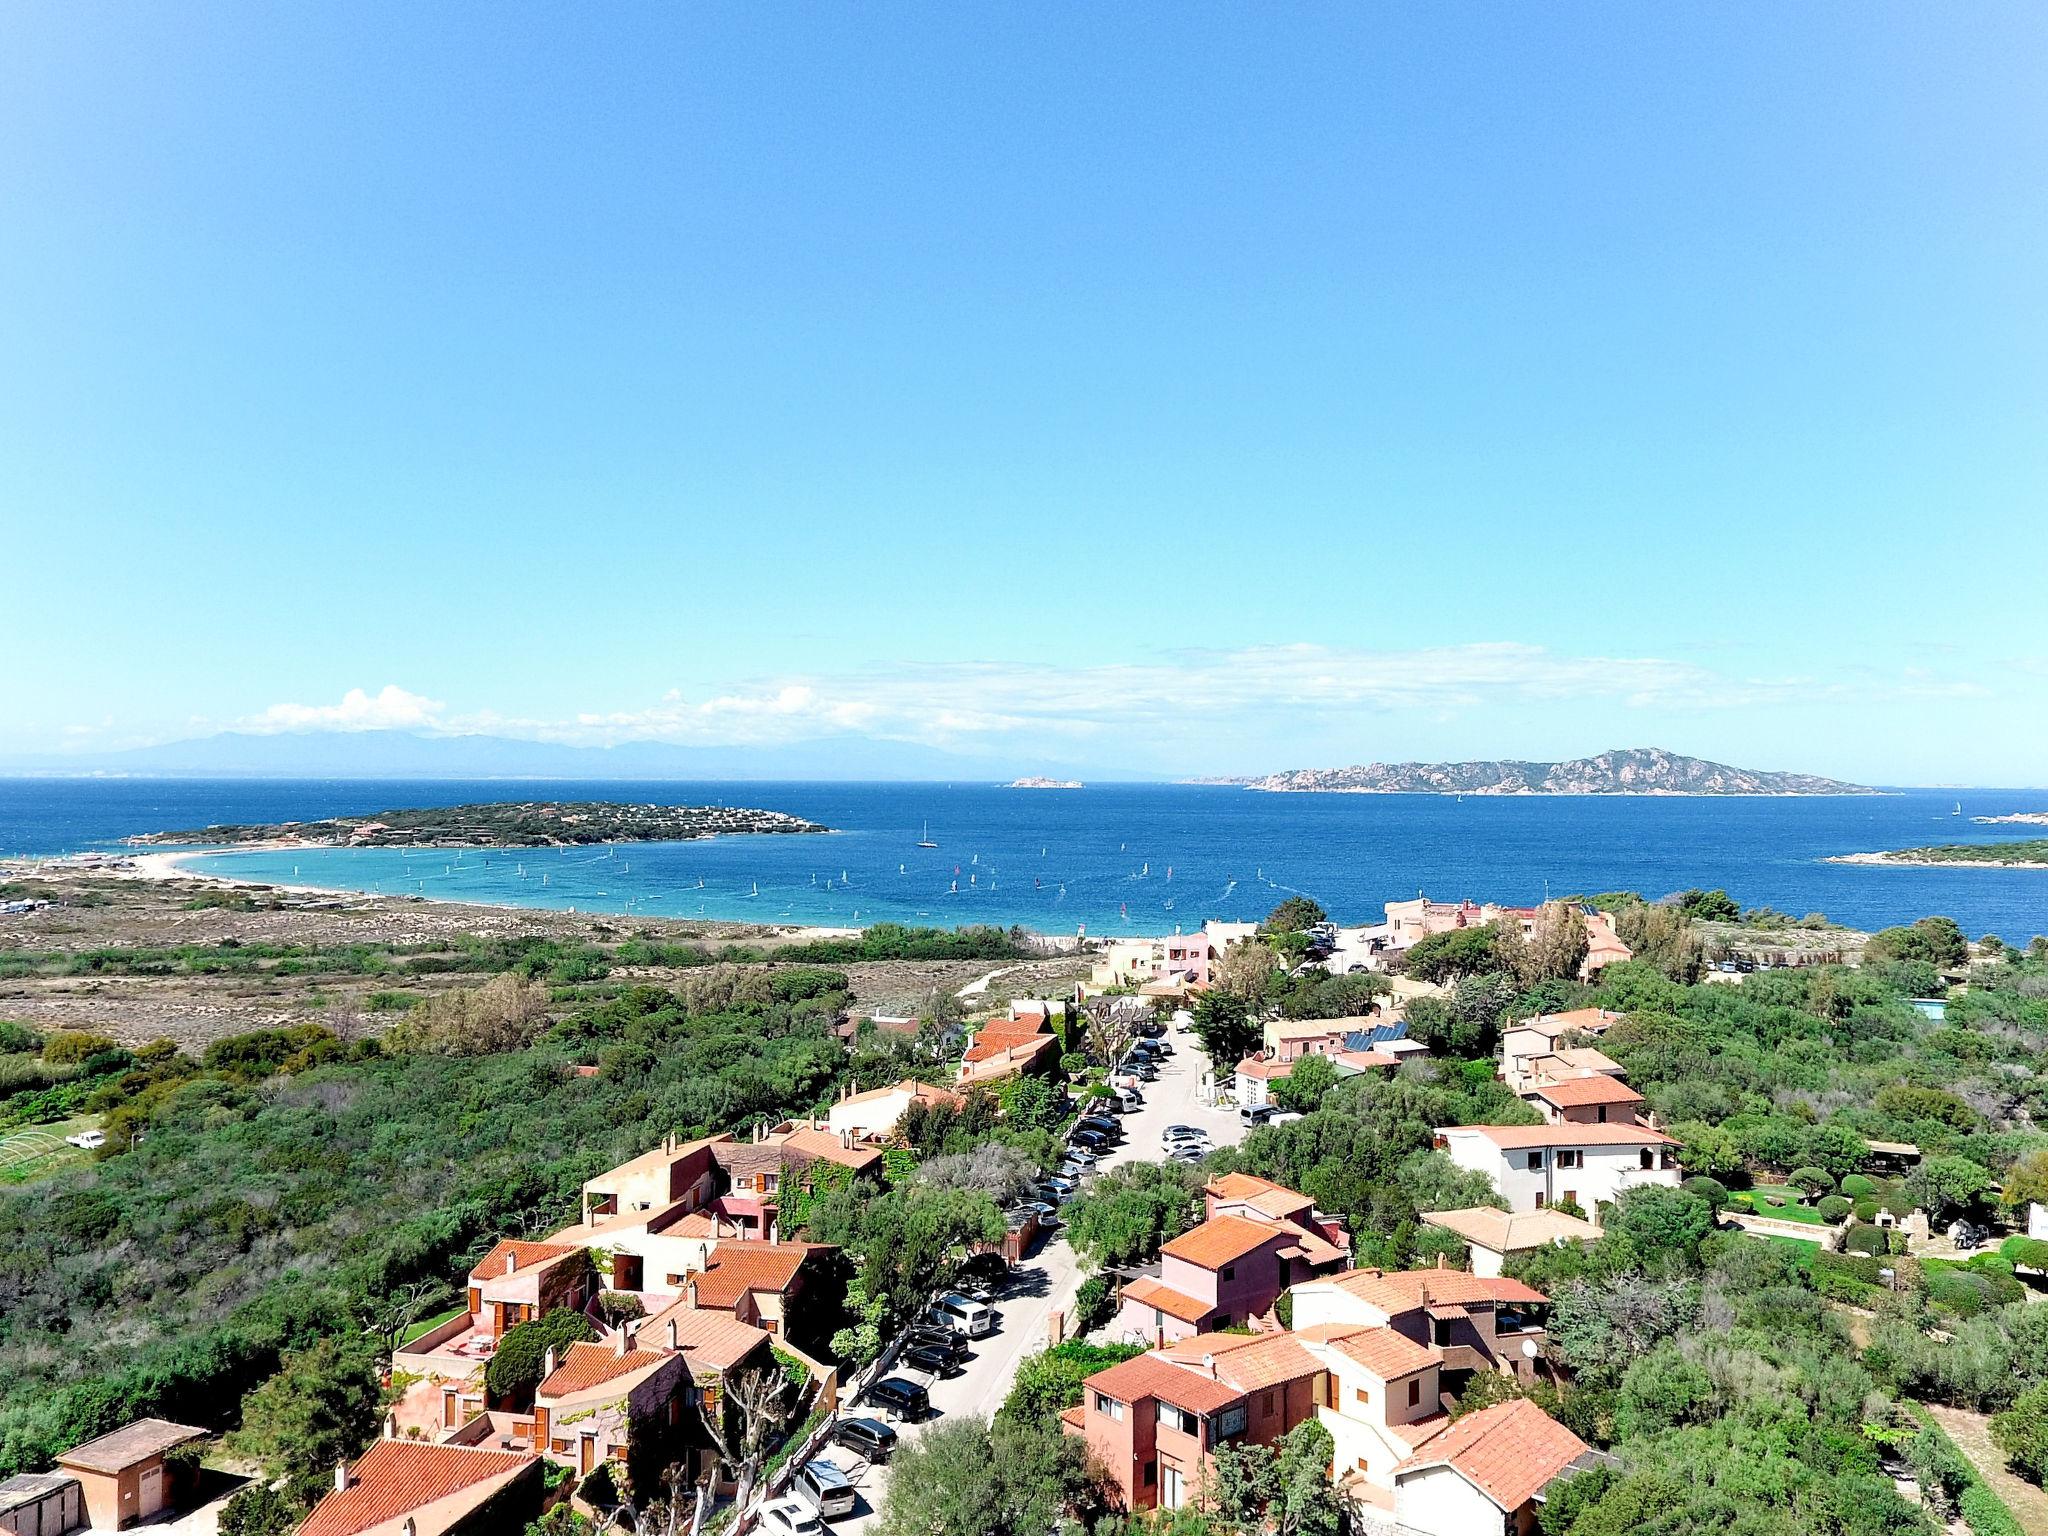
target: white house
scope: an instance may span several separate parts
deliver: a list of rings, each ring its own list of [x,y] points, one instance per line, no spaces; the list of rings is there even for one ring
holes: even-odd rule
[[[900,1121],[913,1102],[923,1102],[928,1106],[949,1105],[956,1108],[965,1102],[961,1096],[946,1089],[905,1078],[896,1083],[843,1098],[831,1106],[826,1117],[829,1128],[836,1133],[851,1132],[858,1137],[879,1138],[886,1136]]]
[[[1485,1174],[1515,1212],[1528,1212],[1570,1200],[1590,1215],[1628,1189],[1651,1183],[1676,1188],[1684,1178],[1676,1157],[1680,1144],[1666,1134],[1642,1125],[1567,1123],[1535,1126],[1464,1126],[1436,1128],[1435,1141],[1458,1166]]]
[[[1518,1093],[1538,1077],[1560,1078],[1582,1076],[1589,1071],[1619,1076],[1621,1067],[1596,1051],[1588,1051],[1575,1063],[1559,1049],[1558,1041],[1573,1034],[1596,1038],[1622,1019],[1621,1013],[1591,1008],[1525,1019],[1512,1024],[1502,1033],[1502,1078]]]
[[[1527,1399],[1517,1399],[1465,1415],[1419,1446],[1413,1456],[1394,1471],[1394,1515],[1401,1529],[1427,1536],[1471,1536],[1481,1532],[1523,1536],[1537,1528],[1537,1509],[1550,1485],[1577,1464],[1590,1464],[1599,1454]]]
[[[1421,1220],[1464,1239],[1473,1275],[1498,1278],[1508,1258],[1528,1251],[1572,1241],[1587,1241],[1599,1238],[1600,1230],[1594,1223],[1549,1209],[1517,1214],[1486,1206],[1422,1213]]]

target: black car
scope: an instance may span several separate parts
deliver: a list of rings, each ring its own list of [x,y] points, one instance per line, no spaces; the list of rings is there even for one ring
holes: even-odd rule
[[[842,1420],[833,1429],[831,1438],[834,1443],[848,1448],[872,1462],[886,1461],[896,1448],[898,1435],[895,1429],[880,1419],[861,1417]]]
[[[951,1330],[919,1323],[907,1329],[904,1334],[906,1347],[921,1347],[943,1351],[956,1360],[966,1360],[970,1351],[965,1337]]]
[[[1120,1130],[1120,1125],[1115,1118],[1106,1114],[1095,1113],[1081,1118],[1077,1123],[1077,1130],[1093,1130],[1105,1136],[1115,1136]]]
[[[950,1375],[962,1369],[963,1363],[961,1356],[936,1344],[930,1343],[911,1343],[898,1355],[899,1364],[938,1376]]]
[[[926,1389],[919,1384],[900,1377],[888,1377],[869,1387],[867,1397],[878,1407],[903,1422],[920,1422],[930,1414],[930,1401]]]
[[[1069,1139],[1072,1144],[1098,1153],[1107,1150],[1110,1145],[1110,1138],[1096,1130],[1078,1129],[1070,1135]]]

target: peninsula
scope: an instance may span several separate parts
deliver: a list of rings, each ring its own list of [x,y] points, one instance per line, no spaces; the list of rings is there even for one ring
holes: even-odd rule
[[[1494,795],[1564,795],[1771,796],[1876,794],[1876,789],[1808,774],[1742,769],[1654,748],[1612,750],[1590,758],[1553,763],[1512,760],[1441,763],[1379,763],[1341,768],[1292,770],[1246,781],[1247,788],[1271,792],[1407,793]]]
[[[160,831],[127,838],[133,846],[207,846],[255,844],[318,847],[536,847],[628,842],[683,841],[730,835],[824,833],[829,828],[780,812],[763,809],[598,802],[543,802],[525,801],[389,810],[374,815],[264,824],[219,824],[196,829]]]
[[[1889,851],[1840,855],[1827,860],[1834,863],[1920,867],[1972,866],[2002,868],[2048,868],[2048,839],[2031,839],[1996,843],[1938,845]]]
[[[1971,817],[1972,822],[1985,825],[2006,824],[2048,825],[2048,812],[2019,812],[2003,815]]]
[[[1057,779],[1035,776],[1028,776],[1011,781],[1006,787],[1014,789],[1079,789],[1084,787],[1083,781]]]

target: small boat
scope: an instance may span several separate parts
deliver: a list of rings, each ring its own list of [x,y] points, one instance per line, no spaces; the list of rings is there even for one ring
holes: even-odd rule
[[[924,822],[922,835],[916,846],[923,848],[936,849],[939,845],[929,837],[929,825],[928,820]]]
[[[1952,812],[1952,816],[1960,816],[1962,813],[1960,803],[1957,801]]]

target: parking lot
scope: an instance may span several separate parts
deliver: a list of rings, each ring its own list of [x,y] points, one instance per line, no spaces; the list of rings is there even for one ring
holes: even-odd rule
[[[923,1425],[899,1426],[904,1444],[955,1416],[992,1416],[1007,1396],[1023,1357],[1050,1344],[1049,1323],[1054,1311],[1070,1312],[1084,1274],[1077,1256],[1064,1238],[1058,1229],[1014,1271],[1009,1289],[996,1303],[1001,1319],[997,1332],[972,1342],[972,1355],[961,1374],[928,1382],[934,1413]],[[1099,1161],[1102,1171],[1130,1161],[1160,1161],[1164,1155],[1160,1138],[1167,1125],[1184,1124],[1207,1130],[1217,1147],[1236,1144],[1244,1134],[1234,1108],[1215,1108],[1201,1102],[1201,1084],[1208,1061],[1190,1033],[1176,1032],[1169,1036],[1176,1048],[1154,1081],[1143,1085],[1144,1105],[1121,1118],[1125,1138]],[[841,1447],[833,1449],[830,1457],[853,1472],[862,1500],[853,1516],[833,1523],[833,1530],[852,1533],[871,1528],[886,1488],[887,1466],[866,1466]],[[845,1407],[848,1417],[871,1414],[865,1403]]]

